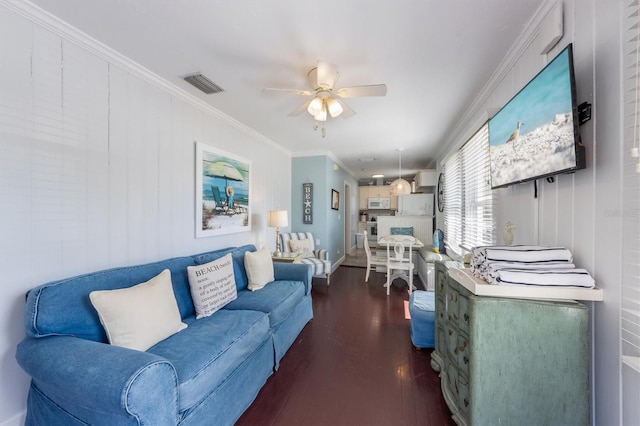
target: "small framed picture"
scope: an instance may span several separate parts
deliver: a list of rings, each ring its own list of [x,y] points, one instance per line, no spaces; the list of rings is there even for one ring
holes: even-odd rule
[[[339,210],[339,192],[334,189],[332,189],[331,198],[331,208],[334,210]]]

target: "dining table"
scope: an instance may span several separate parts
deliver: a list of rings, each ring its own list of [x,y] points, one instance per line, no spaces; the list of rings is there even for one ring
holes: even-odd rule
[[[412,236],[406,235],[397,235],[387,235],[379,236],[377,242],[379,246],[386,246],[387,258],[393,255],[397,255],[393,249],[399,241],[404,247],[408,247],[408,261],[412,262],[413,249],[423,248],[424,244],[418,239]],[[417,288],[413,283],[413,274],[409,274],[407,270],[402,270],[391,268],[394,272],[387,281],[388,284],[385,283],[385,288],[389,285],[397,278],[404,280],[408,285],[411,292]]]

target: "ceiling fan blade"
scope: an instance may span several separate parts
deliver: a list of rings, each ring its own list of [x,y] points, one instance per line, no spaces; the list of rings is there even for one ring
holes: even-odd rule
[[[385,96],[387,92],[387,88],[385,84],[378,84],[376,85],[368,85],[347,87],[339,89],[336,93],[338,96],[346,98],[353,97],[380,96]]]
[[[308,96],[314,94],[315,92],[307,90],[296,89],[274,88],[265,88],[261,91],[264,93],[273,92],[278,92],[291,93],[297,95],[304,96]]]
[[[331,89],[333,88],[338,77],[338,69],[337,65],[322,61],[319,60],[317,66],[317,85],[325,89]]]
[[[306,111],[310,103],[313,99],[310,99],[292,111],[287,115],[290,117],[298,116],[302,113]]]
[[[356,113],[356,112],[344,102],[338,99],[335,100],[340,103],[340,104],[343,108],[343,112],[340,115],[341,118],[346,119],[352,117],[357,114]]]

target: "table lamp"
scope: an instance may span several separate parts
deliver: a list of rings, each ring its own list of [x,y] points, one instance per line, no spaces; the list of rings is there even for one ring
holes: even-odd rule
[[[268,212],[268,227],[276,227],[276,250],[273,254],[277,257],[281,257],[282,253],[279,239],[280,227],[284,227],[288,226],[288,215],[286,210],[281,210],[272,210]]]

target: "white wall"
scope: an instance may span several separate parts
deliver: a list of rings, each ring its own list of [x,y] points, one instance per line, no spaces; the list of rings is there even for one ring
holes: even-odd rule
[[[569,43],[573,42],[578,103],[587,101],[593,104],[593,120],[580,127],[587,154],[587,169],[571,175],[558,176],[554,184],[539,180],[539,196],[535,200],[532,182],[497,190],[496,222],[498,242],[502,243],[502,232],[505,222],[510,221],[517,225],[514,244],[534,243],[566,246],[572,250],[576,264],[589,270],[604,291],[605,302],[590,303],[592,326],[592,392],[594,425],[619,425],[622,400],[620,389],[620,343],[619,326],[620,300],[621,236],[624,231],[621,218],[609,213],[621,210],[621,177],[623,140],[621,132],[621,34],[622,0],[564,0],[564,36],[547,57],[539,53],[549,36],[539,29],[546,12],[555,2],[550,0],[542,7],[540,16],[535,17],[500,67],[452,132],[439,161],[463,143],[487,119],[487,111],[501,107]],[[442,228],[442,217],[437,221]]]
[[[0,424],[19,424],[24,413],[29,379],[18,366],[14,358],[16,345],[24,336],[23,314],[25,293],[30,288],[48,281],[105,268],[139,263],[247,243],[274,247],[273,230],[266,227],[266,211],[278,207],[290,208],[291,155],[264,138],[167,84],[145,70],[103,47],[94,45],[72,29],[37,14],[27,17],[0,3],[0,295]],[[196,140],[252,160],[251,183],[252,231],[213,238],[194,239],[195,144]]]

